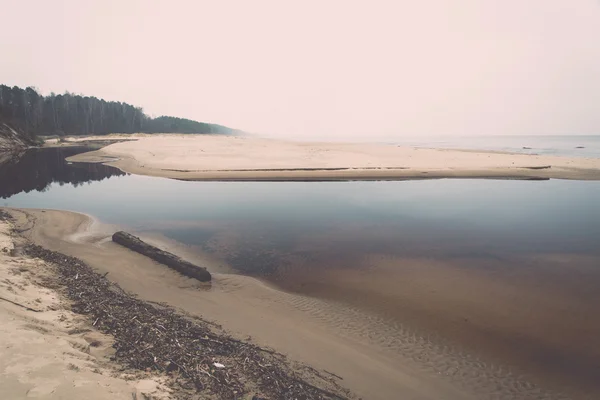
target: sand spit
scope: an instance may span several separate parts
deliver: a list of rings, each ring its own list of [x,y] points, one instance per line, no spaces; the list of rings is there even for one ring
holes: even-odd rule
[[[424,149],[382,144],[290,142],[260,138],[210,135],[134,135],[138,140],[112,144],[100,150],[74,156],[68,161],[81,162],[102,162],[130,173],[187,180],[348,180],[466,178],[545,179],[554,178],[567,179],[600,180],[600,159],[529,155],[465,150]]]

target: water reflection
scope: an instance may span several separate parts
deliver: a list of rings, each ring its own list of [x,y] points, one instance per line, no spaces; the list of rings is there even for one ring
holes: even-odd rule
[[[509,262],[514,256],[545,253],[577,253],[598,256],[600,231],[600,183],[594,182],[555,180],[538,182],[477,180],[454,180],[381,182],[189,182],[124,174],[117,169],[97,164],[68,165],[63,158],[86,149],[67,148],[42,150],[25,154],[18,162],[0,168],[0,196],[9,197],[4,204],[17,207],[68,209],[94,215],[104,222],[120,224],[129,230],[159,232],[175,240],[201,248],[234,269],[247,274],[267,276],[299,268],[362,268],[371,264],[370,257],[374,255],[409,258],[492,260]]]
[[[75,147],[51,148],[32,149],[20,154],[16,154],[0,164],[0,198],[6,198],[22,192],[38,191],[42,192],[47,190],[51,183],[55,182],[61,185],[70,184],[76,187],[84,182],[99,181],[115,175],[126,175],[118,169],[100,164],[74,163],[66,163],[65,158],[90,150],[90,148],[82,146]]]

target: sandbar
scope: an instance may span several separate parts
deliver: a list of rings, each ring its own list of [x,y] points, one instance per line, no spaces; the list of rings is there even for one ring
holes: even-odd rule
[[[418,148],[388,144],[309,142],[298,142],[243,136],[158,134],[154,135],[112,135],[113,139],[123,138],[138,139],[111,144],[99,150],[70,157],[69,162],[101,162],[118,168],[129,173],[186,180],[391,180],[448,178],[561,179],[600,180],[600,159],[505,153],[501,152]],[[89,142],[94,138],[82,138]]]

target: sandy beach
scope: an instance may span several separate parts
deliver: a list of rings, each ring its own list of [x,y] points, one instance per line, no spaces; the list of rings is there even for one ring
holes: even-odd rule
[[[535,281],[535,268],[531,268],[520,279],[530,275],[511,291],[505,290],[516,277],[484,273],[473,275],[457,265],[451,269],[429,262],[414,260],[399,272],[405,278],[409,274],[413,277],[400,292],[385,283],[404,281],[391,270],[370,271],[372,278],[365,280],[362,272],[329,270],[306,279],[290,279],[289,291],[284,291],[253,278],[212,270],[213,282],[208,288],[107,240],[116,227],[104,225],[85,215],[64,211],[40,210],[12,210],[18,228],[26,238],[47,248],[80,258],[126,290],[145,300],[167,303],[185,312],[211,320],[239,339],[249,338],[258,345],[276,349],[290,358],[343,378],[340,383],[363,399],[469,399],[508,398],[531,399],[591,399],[597,388],[592,377],[596,355],[589,353],[598,327],[580,320],[588,313],[567,287]],[[579,381],[566,382],[562,371],[540,370],[537,358],[553,355],[564,358],[565,368],[578,367],[582,374]],[[195,259],[173,244],[155,237],[148,240],[198,263],[206,263],[198,253]],[[579,274],[593,273],[588,260],[579,260]],[[481,302],[474,304],[468,294],[478,287]],[[545,260],[560,269],[565,261],[557,258]],[[389,319],[376,312],[367,312],[371,306],[393,316]],[[530,337],[519,337],[524,325],[530,330]],[[525,302],[530,309],[525,313],[515,312]],[[566,389],[575,394],[568,398],[557,393]],[[311,288],[311,295],[302,294],[299,286]],[[553,335],[543,331],[549,325],[557,328]],[[554,291],[556,297],[548,304],[548,290]],[[568,329],[573,325],[583,326],[579,331]],[[389,311],[380,306],[390,304]],[[361,303],[354,306],[352,298]],[[393,304],[405,304],[400,309]]]
[[[563,1],[283,1],[258,2],[85,0],[25,2],[1,0],[3,35],[0,39],[0,255],[0,399],[109,400],[600,400],[600,50],[600,0],[567,3]]]
[[[275,281],[234,274],[231,268],[220,264],[218,253],[207,254],[157,234],[147,233],[144,240],[208,268],[214,277],[210,286],[181,275],[109,241],[111,235],[122,227],[104,225],[90,216],[67,211],[10,209],[18,235],[47,249],[78,258],[142,301],[165,303],[185,313],[212,321],[238,340],[247,340],[285,354],[289,359],[331,374],[358,399],[528,399],[535,400],[594,399],[600,392],[597,382],[599,322],[590,318],[599,299],[595,289],[597,257],[562,253],[507,259],[413,257],[370,253],[353,268],[329,262],[326,268],[309,262],[283,269]],[[600,160],[594,159],[451,150],[420,149],[394,146],[333,143],[297,143],[253,138],[200,135],[132,135],[136,140],[114,142],[99,150],[69,157],[70,162],[104,163],[130,173],[186,180],[329,180],[461,178],[552,179],[600,180]],[[127,380],[119,390],[128,396],[138,388]],[[105,137],[73,139],[69,145],[97,140],[107,145]],[[225,252],[232,251],[236,243],[225,240],[217,245]],[[4,230],[4,247],[12,250],[14,238]],[[17,262],[41,266],[43,261],[20,257]],[[163,393],[155,380],[149,389]],[[21,382],[25,378],[12,376],[10,382]],[[111,140],[122,140],[125,135],[111,135]],[[46,332],[37,330],[43,341]],[[1,259],[8,266],[13,259]]]
[[[180,275],[106,240],[106,228],[84,215],[63,211],[26,210],[12,212],[17,218],[17,225],[27,238],[47,248],[79,257],[101,272],[107,272],[109,278],[127,290],[146,300],[165,302],[189,313],[202,316],[223,326],[227,331],[241,339],[251,337],[257,344],[270,347],[282,352],[291,358],[331,372],[343,378],[342,384],[358,396],[367,399],[405,398],[410,399],[475,399],[469,393],[432,373],[421,370],[406,358],[391,357],[385,349],[343,334],[336,328],[345,323],[342,319],[332,326],[325,316],[332,316],[336,309],[335,304],[279,291],[255,279],[238,275],[214,274],[211,289],[202,288],[196,281]]]
[[[0,352],[0,399],[21,399],[28,398],[51,399],[59,398],[72,399],[129,399],[146,395],[158,399],[170,398],[169,390],[159,380],[134,373],[122,371],[108,359],[112,353],[113,338],[97,331],[82,316],[71,312],[69,302],[53,287],[56,278],[51,267],[42,260],[14,254],[15,246],[19,246],[22,240],[10,231],[15,227],[7,221],[0,219],[0,341],[2,345]]]
[[[188,180],[323,180],[465,178],[472,177],[485,178],[540,179],[554,178],[588,180],[600,180],[600,159],[515,154],[466,150],[424,149],[382,144],[294,142],[248,137],[205,135],[141,135],[111,135],[112,139],[127,138],[138,138],[138,140],[115,143],[96,151],[71,157],[68,161],[79,162],[102,162],[130,173]],[[77,138],[88,141],[95,138]]]

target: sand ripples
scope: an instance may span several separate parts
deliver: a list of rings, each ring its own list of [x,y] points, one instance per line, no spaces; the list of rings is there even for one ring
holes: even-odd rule
[[[503,400],[516,399],[531,400],[568,400],[573,398],[565,394],[549,392],[530,382],[525,376],[514,373],[508,368],[485,361],[460,349],[444,343],[443,339],[419,334],[398,323],[360,309],[332,302],[288,293],[281,292],[277,295],[278,300],[309,315],[309,316],[330,327],[345,338],[377,346],[387,354],[409,363],[418,370],[435,375],[475,395],[480,400]]]

